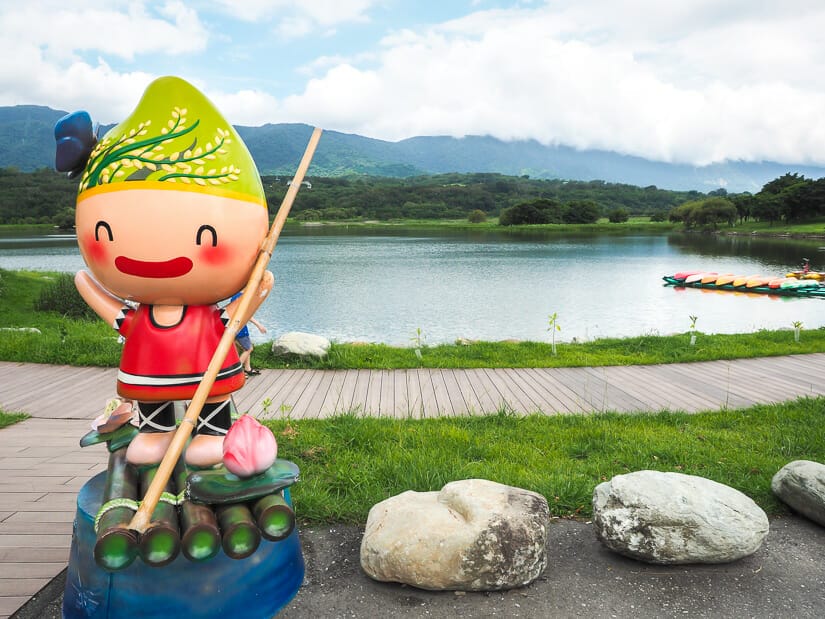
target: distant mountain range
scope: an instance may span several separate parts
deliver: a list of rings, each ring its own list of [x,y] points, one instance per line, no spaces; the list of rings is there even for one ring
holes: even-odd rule
[[[709,191],[723,187],[730,192],[757,192],[767,182],[789,172],[801,174],[809,178],[825,177],[825,168],[772,162],[731,161],[699,167],[661,162],[600,150],[579,150],[566,146],[545,146],[535,141],[504,141],[488,136],[446,137],[442,136],[418,137],[392,142],[332,131],[325,131],[309,171],[310,176],[341,176],[354,174],[399,177],[456,172],[496,172],[509,175],[576,180],[600,180],[644,187],[654,185],[663,189]],[[54,158],[53,124],[67,112],[41,106],[23,105],[0,108],[0,167],[14,166],[24,171],[53,166]],[[268,124],[258,127],[236,126],[252,154],[261,174],[292,174],[297,166],[311,132],[311,126],[300,124]],[[100,128],[102,134],[112,125]]]

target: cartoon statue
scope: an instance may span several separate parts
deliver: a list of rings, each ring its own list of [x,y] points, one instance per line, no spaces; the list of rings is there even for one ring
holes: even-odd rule
[[[180,78],[164,77],[151,82],[133,113],[96,143],[87,113],[58,124],[58,168],[80,177],[75,223],[80,251],[91,273],[80,271],[75,278],[78,291],[95,312],[125,338],[117,381],[118,394],[137,403],[140,431],[128,448],[127,461],[137,465],[160,462],[176,429],[173,401],[191,399],[239,302],[230,303],[223,311],[216,304],[244,288],[268,230],[267,205],[260,178],[250,155],[237,133],[203,94]],[[223,438],[231,424],[232,394],[244,385],[244,372],[234,348],[228,353],[203,409],[186,452],[186,464],[204,468],[221,462]],[[239,317],[244,324],[266,298],[273,285],[272,273],[266,272],[246,316]]]

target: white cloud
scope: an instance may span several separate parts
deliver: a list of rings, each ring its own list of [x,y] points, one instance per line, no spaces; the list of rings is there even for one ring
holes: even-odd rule
[[[105,4],[82,1],[70,3],[54,0],[32,0],[12,9],[2,8],[0,15],[0,105],[35,103],[62,109],[88,109],[100,122],[114,122],[129,113],[145,87],[154,76],[145,70],[115,71],[107,58],[133,59],[150,56],[174,56],[204,50],[209,37],[197,14],[179,1],[156,3],[158,9],[152,10],[147,2],[115,0]],[[85,55],[97,55],[97,60],[89,60]]]
[[[620,3],[586,0],[531,9],[483,11],[419,32],[401,31],[386,37],[376,66],[361,68],[350,62],[331,67],[322,77],[311,80],[302,94],[285,99],[282,110],[287,117],[390,140],[424,134],[488,134],[505,139],[530,139],[585,148],[603,148],[657,159],[702,164],[725,159],[771,159],[825,163],[825,78],[817,68],[823,66],[825,42],[819,34],[825,27],[825,5],[798,0],[774,9],[739,0],[721,10],[717,2],[665,3],[643,0]]]
[[[362,22],[368,20],[367,12],[382,0],[246,0],[239,2],[232,0],[215,0],[216,4],[232,17],[248,21],[258,21],[262,20],[273,21],[277,24],[276,31],[281,37],[294,38],[305,35],[320,29],[329,31],[329,27],[348,22]]]
[[[825,5],[819,0],[787,0],[782,3],[755,3],[750,0],[692,0],[673,4],[654,0],[556,0],[552,2],[514,2],[510,9],[479,10],[457,19],[415,30],[402,23],[375,47],[335,49],[335,38],[313,62],[304,55],[283,55],[296,66],[279,65],[281,57],[259,37],[238,41],[249,33],[287,27],[292,34],[328,35],[354,21],[368,20],[369,11],[388,0],[250,0],[240,3],[218,0],[197,7],[221,7],[222,14],[201,15],[181,1],[111,0],[104,4],[83,0],[32,0],[13,9],[0,7],[0,105],[36,103],[63,109],[87,108],[99,122],[116,122],[131,111],[155,72],[178,74],[179,59],[185,60],[189,78],[210,96],[232,123],[303,122],[384,139],[429,135],[489,134],[504,139],[536,139],[544,143],[613,150],[655,159],[702,164],[725,159],[770,160],[825,164],[825,42]],[[287,74],[303,76],[304,85],[281,92],[266,89],[283,87]],[[210,71],[198,72],[198,61],[211,61]]]

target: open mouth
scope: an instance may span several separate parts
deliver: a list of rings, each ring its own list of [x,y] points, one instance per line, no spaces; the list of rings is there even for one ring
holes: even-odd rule
[[[121,272],[130,275],[149,278],[169,278],[182,276],[189,272],[193,266],[192,260],[186,257],[180,257],[165,261],[142,261],[133,259],[123,256],[118,256],[115,260],[115,266]]]

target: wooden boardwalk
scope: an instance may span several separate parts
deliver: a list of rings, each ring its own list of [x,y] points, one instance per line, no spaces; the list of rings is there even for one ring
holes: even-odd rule
[[[666,409],[690,412],[739,407],[825,394],[825,353],[793,356],[672,365],[547,369],[443,369],[319,371],[311,370],[266,370],[249,381],[235,398],[239,410],[261,417],[321,418],[344,412],[404,418],[482,414],[504,410],[515,413],[582,414],[604,411],[641,412]],[[25,412],[33,418],[0,431],[0,619],[7,618],[67,565],[77,491],[92,475],[106,468],[106,448],[99,445],[80,450],[77,442],[114,391],[116,370],[0,362],[0,409]]]

